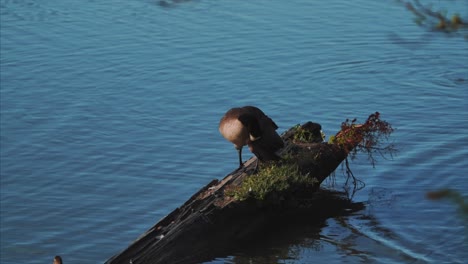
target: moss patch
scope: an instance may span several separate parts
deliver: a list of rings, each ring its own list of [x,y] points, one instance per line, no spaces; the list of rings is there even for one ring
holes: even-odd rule
[[[297,165],[293,163],[273,164],[274,163],[262,165],[258,173],[245,179],[241,186],[234,188],[225,191],[225,194],[232,197],[237,200],[242,201],[251,198],[258,200],[265,200],[265,198],[271,194],[279,194],[294,190],[296,186],[300,186],[302,188],[313,187],[317,182],[317,180],[307,175],[301,174]]]

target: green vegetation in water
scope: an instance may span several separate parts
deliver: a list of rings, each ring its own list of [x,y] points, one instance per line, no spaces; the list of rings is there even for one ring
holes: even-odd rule
[[[251,198],[258,200],[264,200],[270,194],[279,194],[295,186],[308,187],[312,187],[317,183],[316,179],[309,177],[306,175],[301,174],[297,165],[292,163],[284,163],[282,164],[270,163],[261,166],[258,173],[245,179],[241,186],[227,190],[225,191],[226,195],[233,197],[237,200],[242,201]]]
[[[414,20],[416,24],[422,27],[426,27],[432,31],[436,31],[448,33],[462,33],[465,39],[468,40],[467,28],[468,29],[466,21],[462,20],[461,14],[457,13],[450,14],[444,9],[437,10],[429,3],[423,3],[429,1],[411,0],[399,0],[408,10],[414,14]]]
[[[468,200],[460,193],[454,190],[448,189],[440,189],[442,190],[428,192],[426,195],[428,199],[434,200],[438,200],[445,199],[449,200],[455,204],[458,205],[459,211],[462,215],[464,218],[465,216],[467,220],[468,218]]]

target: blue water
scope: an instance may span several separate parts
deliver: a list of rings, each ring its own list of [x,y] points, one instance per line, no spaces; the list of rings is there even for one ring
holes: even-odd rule
[[[214,178],[220,179],[237,167],[237,155],[232,145],[219,136],[217,125],[224,112],[231,107],[252,104],[264,110],[284,131],[295,124],[310,121],[320,122],[327,137],[337,132],[342,121],[356,117],[361,121],[376,110],[397,129],[391,138],[400,152],[392,159],[380,159],[374,169],[363,156],[351,162],[354,174],[366,183],[366,187],[355,195],[354,200],[366,202],[366,209],[350,216],[329,219],[320,227],[308,227],[300,230],[285,226],[280,235],[270,234],[269,242],[255,250],[236,251],[212,261],[218,263],[462,263],[468,258],[468,225],[453,202],[428,200],[424,197],[427,191],[451,187],[466,197],[468,193],[468,103],[468,43],[461,35],[429,31],[416,25],[410,12],[398,1],[355,1],[261,0],[249,1],[215,0],[173,1],[133,0],[74,1],[68,0],[0,0],[1,38],[1,153],[0,263],[47,263],[60,254],[66,263],[102,263],[123,249],[160,219],[182,204],[195,192]],[[466,18],[468,11],[463,1],[436,2],[450,12],[457,12]],[[344,180],[339,169],[336,174],[337,183]]]

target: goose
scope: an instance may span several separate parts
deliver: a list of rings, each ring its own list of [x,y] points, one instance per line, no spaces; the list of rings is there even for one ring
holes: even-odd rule
[[[239,162],[239,168],[243,168],[242,155],[242,150],[243,146],[248,145],[251,152],[262,162],[273,160],[278,160],[281,158],[275,153],[285,145],[283,141],[276,131],[278,127],[272,119],[265,115],[263,111],[256,107],[252,106],[245,106],[243,107],[233,108],[227,111],[220,121],[219,126],[219,130],[224,138],[234,144],[234,146],[238,152]]]

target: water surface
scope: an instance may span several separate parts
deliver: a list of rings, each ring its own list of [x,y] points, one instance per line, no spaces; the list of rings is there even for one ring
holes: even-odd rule
[[[396,1],[276,1],[257,0],[253,1],[211,0],[160,3],[148,0],[114,1],[1,0],[1,109],[1,220],[1,263],[48,263],[56,255],[62,255],[65,263],[102,263],[125,247],[159,220],[184,202],[196,191],[214,178],[220,179],[237,167],[235,149],[218,134],[217,125],[222,114],[231,107],[252,104],[261,108],[284,130],[298,123],[313,121],[321,123],[326,136],[334,134],[346,118],[364,119],[376,110],[397,129],[392,137],[400,152],[391,160],[381,159],[373,169],[364,156],[352,162],[353,173],[367,184],[353,199],[367,203],[366,209],[352,216],[329,219],[321,225],[290,226],[267,236],[259,245],[217,258],[213,263],[368,263],[463,263],[467,258],[468,228],[455,204],[449,201],[431,201],[425,198],[426,191],[450,187],[466,196],[468,189],[467,171],[468,141],[467,131],[468,45],[463,38],[437,32],[429,32],[413,23],[411,14]],[[456,1],[447,8],[467,15],[466,7]],[[338,183],[344,179],[339,170],[336,175]]]

